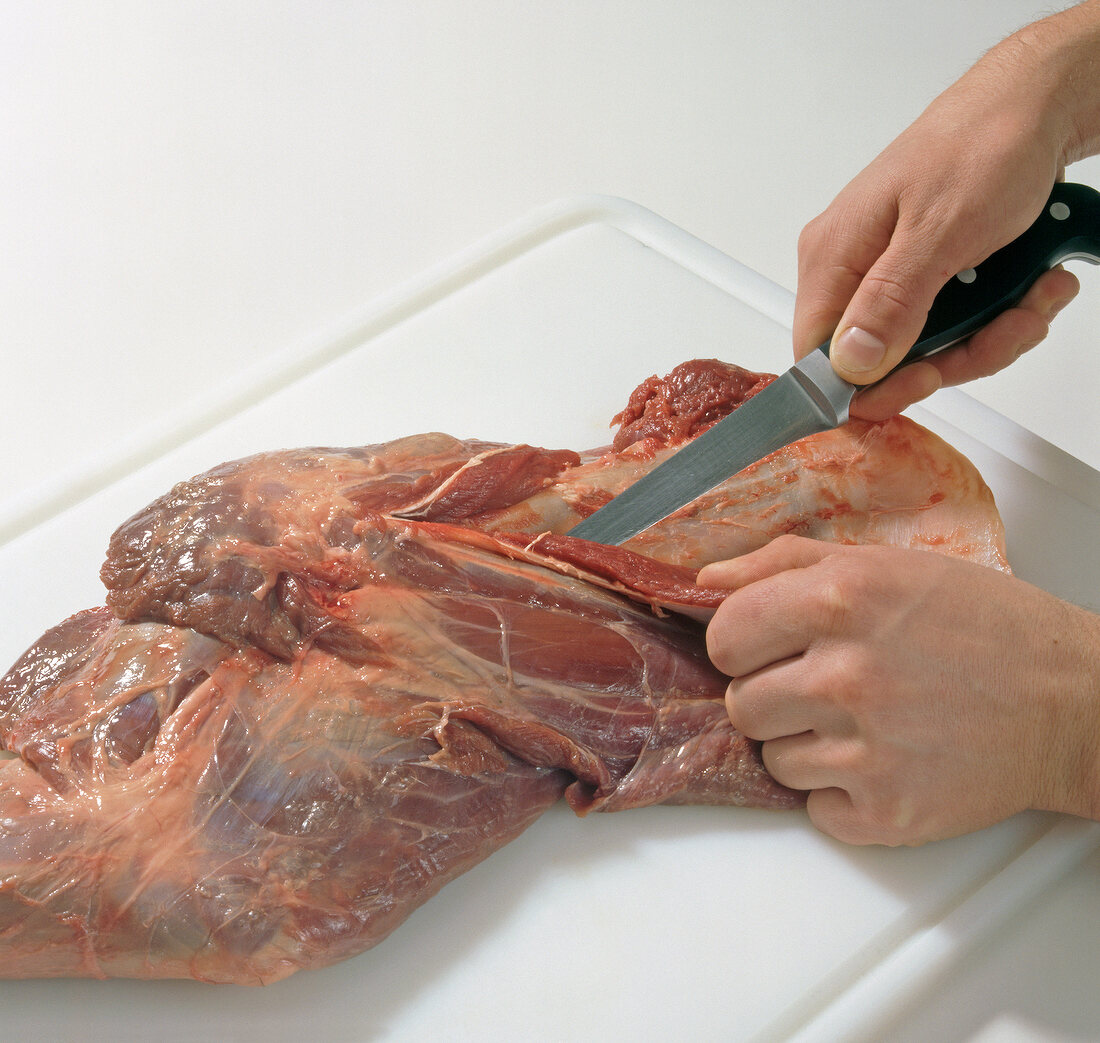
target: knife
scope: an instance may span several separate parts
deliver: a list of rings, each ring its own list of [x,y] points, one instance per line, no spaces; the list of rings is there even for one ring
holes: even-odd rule
[[[798,362],[795,366],[569,531],[567,535],[605,544],[620,544],[776,450],[802,438],[838,427],[847,421],[850,404],[860,388],[835,375],[825,343]],[[1015,240],[974,268],[965,270],[950,280],[935,298],[919,338],[900,364],[923,358],[967,337],[1016,304],[1043,272],[1066,260],[1077,258],[1100,264],[1100,193],[1086,185],[1058,183],[1035,223]]]

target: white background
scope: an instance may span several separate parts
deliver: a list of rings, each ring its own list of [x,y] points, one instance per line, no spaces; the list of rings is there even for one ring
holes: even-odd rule
[[[639,202],[785,286],[794,288],[797,233],[866,162],[997,39],[1060,4],[1034,0],[808,3],[803,0],[522,2],[103,2],[92,4],[7,0],[0,25],[0,352],[0,504],[16,502],[59,473],[88,474],[118,440],[167,438],[227,385],[251,379],[267,360],[313,341],[374,298],[548,200],[580,193],[609,193]],[[1025,921],[1004,932],[924,1018],[944,1038],[1089,1038],[1076,997],[1095,985],[1100,918],[1100,865],[1093,861]],[[1095,467],[1100,467],[1099,362],[1094,334],[1100,314],[1100,272],[1079,265],[1083,294],[1056,322],[1051,341],[970,393]],[[1100,186],[1100,163],[1092,159],[1070,169],[1068,177]],[[737,362],[737,332],[731,330],[728,358]]]

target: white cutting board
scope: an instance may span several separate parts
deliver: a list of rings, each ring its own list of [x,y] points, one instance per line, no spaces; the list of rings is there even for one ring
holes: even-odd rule
[[[188,1040],[210,1033],[229,1040],[495,1040],[871,1038],[973,944],[1100,843],[1093,824],[1029,813],[975,835],[913,850],[851,849],[819,836],[802,814],[707,808],[654,808],[580,820],[556,807],[515,842],[445,889],[377,949],[325,971],[302,974],[263,990],[172,982],[0,982],[0,1028],[5,1036]],[[0,578],[5,618],[0,653],[5,668],[45,627],[103,598],[96,576],[108,535],[126,516],[181,478],[250,451],[310,444],[362,444],[426,430],[579,449],[606,443],[609,421],[637,382],[691,357],[717,357],[773,372],[789,365],[790,294],[640,207],[596,197],[555,203],[490,239],[234,386],[215,388],[203,415],[172,416],[101,457],[84,457],[70,474],[0,507]],[[1010,556],[1021,575],[1083,605],[1100,590],[1100,567],[1094,549],[1100,511],[1100,475],[957,392],[944,393],[913,414],[968,452],[993,488],[1008,526]]]

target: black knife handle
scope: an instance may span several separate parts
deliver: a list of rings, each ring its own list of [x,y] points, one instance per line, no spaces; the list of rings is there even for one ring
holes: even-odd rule
[[[902,364],[930,355],[963,339],[984,327],[998,315],[1017,304],[1041,274],[1065,260],[1079,258],[1094,264],[1100,263],[1100,193],[1085,184],[1057,183],[1038,219],[1014,241],[997,251],[975,268],[959,273],[944,286],[934,300],[919,338],[903,359]],[[820,347],[828,355],[830,345],[826,343]]]

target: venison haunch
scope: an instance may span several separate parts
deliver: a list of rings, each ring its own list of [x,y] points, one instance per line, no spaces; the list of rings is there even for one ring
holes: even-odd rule
[[[221,466],[180,485],[123,524],[112,539],[102,571],[108,606],[75,615],[41,637],[0,684],[0,976],[172,977],[259,985],[354,955],[378,942],[441,886],[510,840],[562,797],[580,814],[669,802],[793,808],[804,800],[767,776],[755,745],[731,728],[722,703],[726,681],[707,661],[701,621],[722,597],[693,583],[698,568],[792,532],[844,541],[892,543],[950,553],[1005,569],[1002,529],[991,496],[972,466],[939,439],[907,420],[851,425],[782,450],[618,549],[577,541],[562,533],[772,379],[717,362],[694,362],[640,386],[621,415],[615,445],[584,454],[423,435],[365,448],[271,452]]]

